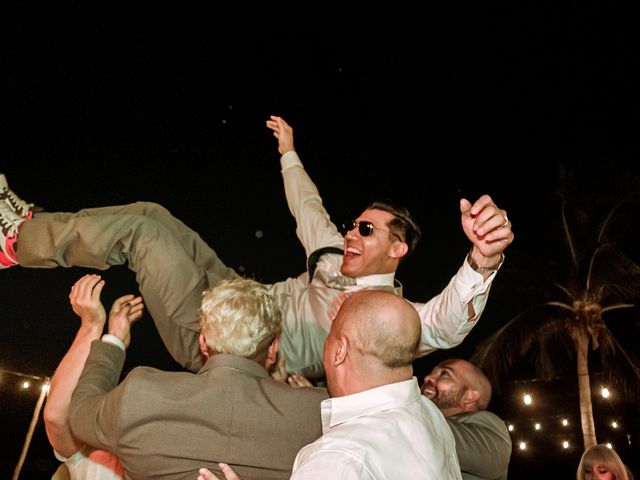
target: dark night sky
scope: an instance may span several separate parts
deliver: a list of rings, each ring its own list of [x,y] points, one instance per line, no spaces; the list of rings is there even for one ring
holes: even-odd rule
[[[589,2],[575,6],[531,4],[425,5],[420,13],[409,8],[390,11],[357,11],[344,6],[315,2],[288,12],[237,7],[110,4],[71,8],[23,4],[2,7],[2,64],[0,168],[17,194],[54,212],[144,200],[160,202],[203,236],[227,264],[268,283],[301,273],[305,260],[284,198],[275,141],[263,124],[270,114],[281,114],[295,129],[296,147],[335,222],[357,215],[370,198],[390,196],[410,207],[426,234],[414,257],[398,271],[408,299],[424,301],[440,290],[458,267],[469,246],[459,225],[458,199],[488,193],[508,212],[516,233],[482,321],[456,353],[467,357],[477,342],[545,295],[544,290],[565,253],[558,224],[558,191],[567,186],[576,200],[593,201],[599,191],[619,193],[638,185],[638,79],[637,32],[631,14],[613,2]],[[4,272],[0,296],[0,367],[36,375],[50,375],[73,338],[77,324],[66,296],[83,269],[30,270],[14,268]],[[146,317],[136,328],[127,364],[175,368]],[[125,267],[106,272],[105,302],[136,288],[133,276]],[[428,369],[438,354],[416,370]]]

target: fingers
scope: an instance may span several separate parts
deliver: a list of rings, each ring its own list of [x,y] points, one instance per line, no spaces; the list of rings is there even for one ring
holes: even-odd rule
[[[506,211],[499,208],[493,201],[489,195],[483,195],[472,205],[466,199],[462,199],[460,203],[461,213],[469,216],[474,219],[472,227],[474,233],[479,236],[491,235],[486,240],[494,240],[505,237],[509,235],[511,225],[508,219]]]
[[[135,297],[131,294],[117,298],[111,308],[111,315],[118,315],[122,310],[128,320],[131,324],[142,317],[144,310],[144,304],[141,296]]]
[[[205,468],[201,468],[198,473],[199,473],[197,480],[219,480],[218,477],[211,472],[207,469]]]
[[[222,472],[225,476],[226,480],[240,480],[239,478],[230,466],[224,463],[219,463],[219,466]]]
[[[460,200],[460,208],[461,214],[466,215],[464,216],[469,216],[471,215],[471,211],[472,205],[468,200],[464,198]]]
[[[90,296],[94,288],[99,282],[98,293],[98,297],[104,285],[104,281],[101,281],[100,275],[94,274],[85,275],[75,282],[71,289],[69,297],[72,298],[86,297],[88,295]]]
[[[224,475],[226,480],[240,480],[240,479],[231,467],[227,464],[223,463],[219,463],[218,465],[221,471]],[[205,468],[202,468],[198,470],[199,475],[196,480],[221,480],[209,470]]]
[[[288,377],[287,382],[291,386],[295,388],[309,387],[313,387],[313,384],[305,377],[301,375],[293,374]]]

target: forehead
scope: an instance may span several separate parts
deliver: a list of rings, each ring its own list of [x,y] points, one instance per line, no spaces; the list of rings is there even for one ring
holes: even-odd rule
[[[455,376],[461,377],[465,375],[466,369],[464,364],[460,362],[454,361],[443,361],[434,367],[433,371],[438,371],[445,370],[454,375]]]
[[[368,209],[363,212],[357,219],[357,221],[369,221],[378,226],[386,225],[396,217],[392,214],[385,211],[374,209]]]

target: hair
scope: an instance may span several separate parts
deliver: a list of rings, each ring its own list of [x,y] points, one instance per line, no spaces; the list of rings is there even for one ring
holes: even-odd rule
[[[368,210],[374,209],[384,211],[393,215],[395,218],[389,222],[388,226],[390,231],[399,235],[408,246],[407,254],[402,258],[404,259],[414,251],[422,236],[421,229],[414,220],[408,209],[403,206],[388,201],[376,200],[369,204],[366,208]]]
[[[265,341],[276,337],[281,332],[282,312],[275,298],[263,284],[251,279],[240,277],[228,280],[223,280],[211,288],[203,292],[200,313],[200,327],[210,351],[229,354],[249,358],[266,349],[271,342]]]
[[[585,480],[585,469],[588,464],[602,464],[606,465],[613,475],[615,480],[630,480],[628,470],[617,453],[612,449],[603,444],[596,444],[586,449],[582,455],[576,474],[576,480]]]

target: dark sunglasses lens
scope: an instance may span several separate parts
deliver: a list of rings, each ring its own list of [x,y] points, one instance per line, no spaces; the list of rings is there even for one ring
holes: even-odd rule
[[[347,235],[345,234],[355,228],[356,228],[356,222],[352,220],[348,221],[347,221],[342,224],[342,228],[343,234]]]
[[[366,221],[362,221],[358,223],[359,231],[360,235],[365,237],[371,235],[373,232],[373,224],[370,222]]]

